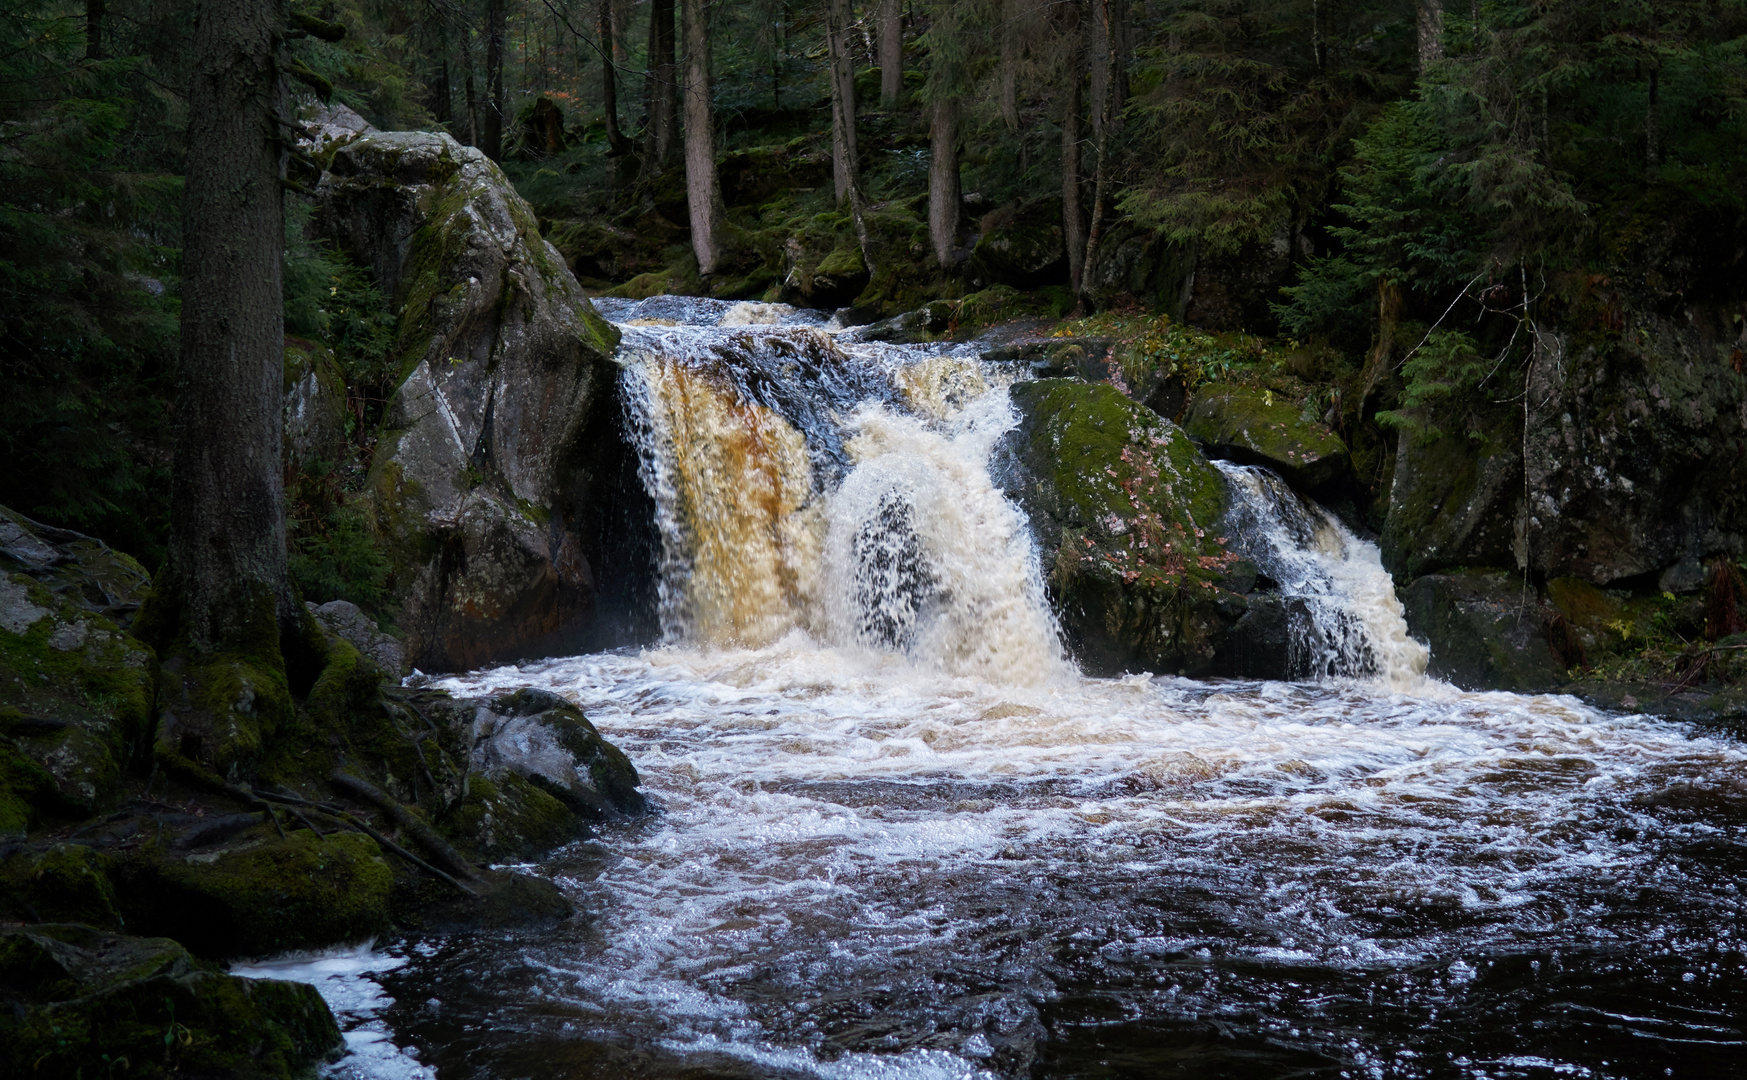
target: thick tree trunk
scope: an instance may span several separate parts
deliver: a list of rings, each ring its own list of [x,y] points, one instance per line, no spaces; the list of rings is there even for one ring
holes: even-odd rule
[[[1079,295],[1086,242],[1086,230],[1081,195],[1081,124],[1083,70],[1081,64],[1083,37],[1080,9],[1082,0],[1070,0],[1063,7],[1061,30],[1063,45],[1067,53],[1065,84],[1062,95],[1061,142],[1061,174],[1064,240],[1072,291]]]
[[[505,0],[487,0],[485,32],[486,44],[486,74],[488,82],[488,99],[483,112],[479,148],[494,161],[502,160],[505,119],[505,107],[503,75],[504,57],[506,45]]]
[[[1000,30],[1000,51],[998,81],[998,107],[1003,120],[1011,133],[1019,130],[1018,92],[1018,68],[1020,60],[1020,23],[1023,9],[1029,0],[1004,0]]]
[[[106,0],[86,0],[86,46],[85,59],[93,61],[100,60],[104,58],[103,41],[103,23],[106,11]]]
[[[1090,0],[1090,16],[1086,47],[1086,61],[1089,74],[1089,117],[1094,134],[1101,133],[1105,111],[1104,105],[1110,93],[1108,60],[1111,46],[1110,21],[1110,4],[1104,0]]]
[[[610,153],[621,156],[629,152],[630,144],[619,124],[617,100],[617,73],[615,68],[616,46],[618,37],[612,0],[600,0],[597,11],[597,32],[601,46],[603,110],[606,132]]]
[[[274,60],[283,30],[278,0],[203,0],[195,12],[195,64],[189,90],[188,166],[185,184],[181,353],[175,388],[175,441],[169,567],[181,599],[181,627],[195,656],[214,653],[295,616],[288,582],[281,457],[283,336],[282,263],[284,224],[281,182],[283,154],[274,125],[285,91]]]
[[[1430,65],[1444,58],[1443,35],[1443,0],[1416,0],[1416,30],[1419,72],[1424,75]]]
[[[944,268],[952,264],[958,240],[961,195],[958,150],[959,126],[959,99],[955,96],[946,96],[935,100],[930,133],[931,151],[929,170],[929,220],[931,239],[938,262]]]
[[[829,0],[827,10],[827,38],[831,83],[834,191],[837,204],[841,206],[850,200],[857,176],[856,113],[852,67],[850,53],[850,24],[848,0]]]
[[[652,0],[648,45],[648,66],[645,81],[645,173],[652,176],[672,164],[677,138],[676,107],[678,80],[675,59],[674,0]]]
[[[903,41],[902,0],[879,0],[878,56],[881,73],[881,103],[888,107],[895,104],[901,96],[903,87]]]
[[[705,0],[683,0],[683,23],[685,62],[683,97],[686,183],[693,245],[701,276],[714,273],[721,255],[724,213],[716,168],[712,110],[710,96],[710,60],[705,5]]]

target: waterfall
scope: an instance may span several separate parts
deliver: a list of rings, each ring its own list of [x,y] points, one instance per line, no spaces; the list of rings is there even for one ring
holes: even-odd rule
[[[1339,676],[1376,678],[1395,688],[1408,688],[1421,681],[1428,658],[1427,648],[1409,636],[1402,608],[1376,545],[1357,537],[1328,511],[1296,494],[1279,476],[1264,468],[1216,461],[1231,496],[1224,526],[1230,538],[1229,549],[1254,563],[1288,600],[1290,664],[1294,677],[1318,679]]]
[[[857,343],[818,314],[774,305],[657,296],[642,302],[602,301],[603,312],[623,326],[623,391],[644,482],[654,501],[661,544],[659,615],[665,641],[720,648],[762,648],[796,631],[834,647],[905,658],[910,664],[1003,682],[1032,684],[1069,669],[1048,604],[1028,523],[992,483],[987,468],[994,445],[1015,423],[1003,370],[963,347]],[[1411,639],[1377,550],[1265,470],[1218,462],[1232,496],[1225,526],[1233,550],[1252,561],[1288,601],[1291,670],[1297,678],[1364,677],[1406,688],[1421,678],[1426,650]]]

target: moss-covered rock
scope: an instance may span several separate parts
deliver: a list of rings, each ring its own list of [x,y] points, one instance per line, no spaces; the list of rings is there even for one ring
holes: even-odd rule
[[[122,623],[130,620],[145,592],[148,576],[133,560],[86,536],[48,527],[0,507],[0,765],[0,835],[17,835],[43,816],[83,816],[97,811],[115,797],[124,760],[149,731],[154,688],[152,651],[123,632]]]
[[[199,967],[182,947],[170,940],[121,937],[83,927],[51,924],[0,929],[0,1074],[22,1077],[127,1076],[146,1077],[195,1076],[226,1080],[281,1080],[306,1074],[320,1061],[337,1057],[343,1046],[334,1018],[314,987],[290,982],[244,979]]]
[[[1564,666],[1554,657],[1545,632],[1551,614],[1532,587],[1526,587],[1520,577],[1504,571],[1477,569],[1422,576],[1400,593],[1410,633],[1429,644],[1431,654],[1427,674],[1470,690],[1507,690],[1524,694],[1556,691],[1566,682]]]
[[[286,465],[300,472],[315,472],[324,463],[329,466],[348,459],[350,454],[347,438],[347,389],[332,348],[296,337],[286,337],[284,360],[284,444]]]
[[[0,917],[21,922],[77,923],[105,929],[119,929],[123,923],[112,878],[114,867],[112,858],[87,846],[62,843],[41,850],[23,849],[13,852],[0,863]]]
[[[1273,468],[1295,487],[1306,490],[1321,488],[1343,477],[1350,465],[1347,447],[1337,434],[1318,421],[1304,416],[1301,404],[1263,389],[1227,384],[1211,384],[1198,390],[1189,404],[1183,429],[1214,457]]]
[[[597,820],[644,814],[648,809],[636,770],[624,753],[603,739],[581,710],[557,695],[529,687],[493,701],[475,719],[475,765],[488,776],[500,776],[507,771],[532,781],[587,819]]]
[[[1248,608],[1244,598],[1221,585],[1236,560],[1208,530],[1221,519],[1227,494],[1219,476],[1180,429],[1106,385],[1051,379],[1015,385],[1011,396],[1020,421],[997,450],[997,472],[1006,490],[1029,514],[1038,538],[1052,601],[1071,648],[1088,671],[1105,674],[1126,670],[1201,672],[1207,668],[1231,627]]]
[[[198,954],[222,957],[249,956],[365,940],[388,930],[394,875],[376,842],[355,832],[335,832],[320,838],[305,828],[280,837],[270,827],[257,825],[214,846],[183,850],[159,843],[145,844],[121,861],[121,908],[131,930],[176,938]]]
[[[1516,561],[1513,546],[1522,487],[1521,450],[1498,435],[1481,432],[1428,435],[1404,429],[1400,434],[1380,542],[1384,564],[1401,580],[1461,565],[1510,565]]]

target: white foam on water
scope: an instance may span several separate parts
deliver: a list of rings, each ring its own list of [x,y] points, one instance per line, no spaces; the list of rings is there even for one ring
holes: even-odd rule
[[[372,976],[401,968],[408,962],[405,957],[377,951],[371,942],[352,947],[311,953],[303,952],[231,966],[230,973],[247,978],[287,980],[315,986],[333,1013],[346,1042],[346,1056],[322,1069],[322,1076],[340,1080],[435,1080],[436,1071],[419,1062],[416,1048],[398,1046],[382,1015],[394,1002]]]

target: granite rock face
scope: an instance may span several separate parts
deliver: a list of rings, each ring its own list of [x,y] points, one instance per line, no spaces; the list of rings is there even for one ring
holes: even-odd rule
[[[541,237],[535,216],[492,161],[443,134],[370,132],[338,148],[320,184],[319,227],[372,273],[401,316],[393,351],[405,375],[390,405],[369,483],[375,522],[392,562],[391,587],[411,664],[427,671],[445,671],[593,646],[602,558],[612,556],[599,527],[601,492],[622,470],[613,355],[619,334],[595,312],[557,251]]]

